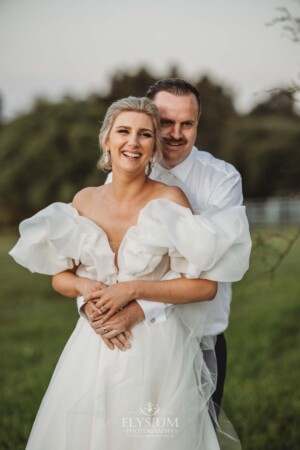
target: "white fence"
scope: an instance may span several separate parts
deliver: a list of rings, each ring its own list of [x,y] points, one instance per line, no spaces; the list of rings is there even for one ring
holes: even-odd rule
[[[255,225],[266,225],[289,224],[300,224],[300,197],[281,197],[260,200],[246,199],[245,202],[247,214],[250,224]]]

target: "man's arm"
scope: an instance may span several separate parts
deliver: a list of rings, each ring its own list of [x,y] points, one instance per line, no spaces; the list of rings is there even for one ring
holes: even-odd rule
[[[215,188],[212,192],[208,200],[209,206],[216,206],[220,209],[225,209],[232,206],[239,206],[243,204],[242,182],[240,174],[235,170],[233,172],[222,179]]]

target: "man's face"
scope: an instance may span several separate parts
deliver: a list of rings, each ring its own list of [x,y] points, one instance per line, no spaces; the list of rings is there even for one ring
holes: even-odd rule
[[[190,153],[195,142],[197,134],[198,114],[199,110],[196,98],[192,93],[184,96],[176,96],[165,91],[158,92],[152,101],[157,107],[159,111],[161,119],[161,131],[164,145],[162,165],[167,168],[172,168],[184,161]]]

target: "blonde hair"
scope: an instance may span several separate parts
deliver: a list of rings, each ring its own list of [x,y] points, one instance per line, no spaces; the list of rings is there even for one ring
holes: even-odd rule
[[[101,154],[97,164],[97,167],[105,171],[108,171],[112,169],[111,163],[111,159],[105,158],[105,150],[104,146],[114,123],[119,114],[123,112],[137,112],[147,114],[152,120],[154,131],[154,146],[153,150],[155,155],[155,160],[158,161],[162,158],[162,144],[159,127],[160,123],[159,113],[157,108],[151,101],[151,100],[145,97],[136,97],[130,96],[130,97],[118,100],[109,107],[105,116],[99,135],[99,141]],[[149,169],[148,174],[149,176]]]

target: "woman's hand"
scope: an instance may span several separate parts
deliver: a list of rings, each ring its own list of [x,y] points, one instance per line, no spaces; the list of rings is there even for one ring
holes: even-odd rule
[[[77,277],[76,280],[76,289],[79,295],[83,296],[86,300],[90,295],[96,291],[98,292],[100,290],[106,287],[104,283],[86,278],[82,277]]]
[[[99,289],[94,289],[92,293],[86,297],[86,301],[93,301],[98,310],[103,314],[105,314],[105,322],[111,318],[115,313],[127,305],[131,301],[135,299],[133,286],[133,282],[127,281],[129,282],[122,282],[106,287],[102,287]]]

